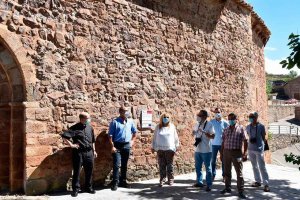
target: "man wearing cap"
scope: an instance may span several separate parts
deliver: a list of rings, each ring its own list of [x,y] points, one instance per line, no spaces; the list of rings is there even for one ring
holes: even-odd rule
[[[251,112],[249,115],[249,123],[250,123],[246,128],[247,133],[249,137],[249,143],[248,141],[249,151],[249,158],[251,162],[253,169],[255,181],[252,185],[252,187],[260,187],[262,182],[263,182],[264,186],[264,190],[265,192],[269,192],[270,191],[269,186],[269,178],[268,173],[266,169],[264,158],[264,151],[265,147],[266,135],[265,126],[262,124],[258,122],[258,113],[256,112]]]
[[[127,177],[127,165],[130,154],[130,150],[134,143],[136,136],[137,129],[134,122],[131,118],[131,113],[127,107],[121,107],[119,110],[119,117],[115,118],[110,124],[109,129],[109,134],[108,132],[110,142],[112,146],[113,166],[113,178],[111,186],[111,190],[116,191],[118,186],[123,187],[129,187],[126,181]],[[121,164],[121,174],[119,177],[119,167]]]
[[[215,179],[216,173],[216,164],[218,152],[220,152],[221,153],[222,137],[224,129],[228,127],[229,126],[227,121],[226,121],[222,118],[221,109],[219,108],[215,108],[214,112],[215,114],[215,118],[210,121],[214,127],[215,135],[214,139],[212,141],[212,166],[213,180]],[[223,181],[225,181],[224,176],[224,164],[222,161],[222,173]]]
[[[195,135],[195,152],[194,156],[195,158],[196,178],[196,182],[193,187],[204,187],[203,180],[202,166],[204,162],[204,164],[206,169],[206,184],[207,182],[206,190],[207,192],[211,191],[212,181],[212,176],[211,161],[212,155],[211,140],[215,137],[214,132],[213,125],[208,121],[207,120],[208,116],[208,112],[205,110],[201,110],[197,115],[197,122],[194,127],[193,132],[194,137]]]
[[[237,115],[231,112],[228,116],[228,121],[230,126],[224,129],[222,145],[221,152],[221,159],[224,163],[225,189],[221,191],[221,194],[231,193],[231,177],[232,179],[231,173],[232,165],[233,163],[237,176],[237,187],[239,194],[239,198],[245,199],[246,197],[244,193],[244,189],[243,166],[243,162],[246,158],[248,146],[247,143],[247,138],[246,133],[242,125],[237,124]],[[242,148],[244,143],[244,152]]]
[[[69,145],[73,149],[72,156],[73,167],[72,186],[73,191],[71,195],[75,197],[77,196],[80,188],[80,175],[81,167],[83,166],[85,174],[85,191],[92,194],[95,194],[95,191],[92,186],[92,176],[93,170],[94,160],[97,156],[95,149],[95,139],[93,127],[90,124],[90,114],[84,112],[79,115],[80,122],[72,126],[69,131],[64,133],[62,136],[65,143]]]

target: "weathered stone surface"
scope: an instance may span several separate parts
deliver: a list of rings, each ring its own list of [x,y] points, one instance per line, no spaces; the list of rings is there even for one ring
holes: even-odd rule
[[[1,36],[18,58],[16,62],[5,48],[0,45],[0,61],[4,68],[0,67],[0,102],[9,102],[12,95],[19,101],[23,100],[26,93],[27,100],[36,101],[38,105],[28,106],[25,111],[27,175],[26,179],[29,190],[33,194],[62,188],[71,175],[71,168],[70,151],[62,143],[59,133],[78,121],[78,113],[85,111],[90,112],[97,139],[96,146],[99,157],[95,162],[95,182],[99,184],[104,182],[112,167],[112,160],[106,131],[112,118],[118,115],[118,107],[125,102],[132,108],[134,120],[138,123],[141,109],[150,109],[154,111],[153,119],[156,124],[159,119],[159,115],[164,112],[170,113],[177,128],[182,146],[175,159],[175,173],[190,172],[193,168],[193,139],[190,134],[195,114],[200,109],[224,108],[224,116],[233,111],[239,114],[239,119],[242,124],[246,123],[248,110],[256,110],[260,112],[262,122],[266,123],[266,106],[264,60],[263,49],[267,37],[252,30],[253,21],[253,16],[246,6],[238,7],[236,1],[217,1],[203,0],[200,5],[194,1],[181,2],[172,0],[158,1],[134,1],[116,0],[94,1],[48,1],[26,0],[26,6],[13,6],[12,10],[0,11],[1,30],[12,31]],[[152,132],[139,131],[134,153],[135,158],[130,160],[128,176],[129,180],[152,178],[158,174],[155,156],[151,152]],[[12,92],[6,74],[15,77]],[[19,66],[24,72],[15,70],[18,62],[23,63]],[[33,191],[38,184],[41,184],[41,191]],[[23,77],[31,84],[22,85]]]
[[[78,75],[73,75],[71,76],[70,77],[68,82],[69,86],[69,89],[74,90],[82,90],[84,87],[84,78],[82,76]]]
[[[58,46],[63,47],[64,47],[66,43],[65,38],[65,37],[64,33],[60,32],[57,31],[55,34],[55,41]]]
[[[40,133],[45,132],[47,131],[46,124],[47,123],[35,121],[27,121],[26,124],[26,129],[27,133]]]
[[[65,93],[56,91],[54,92],[53,92],[47,95],[48,97],[54,100],[55,100],[64,96],[65,96]]]

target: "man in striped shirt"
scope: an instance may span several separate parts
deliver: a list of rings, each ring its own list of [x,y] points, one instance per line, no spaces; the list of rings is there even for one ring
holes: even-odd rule
[[[245,199],[246,197],[244,193],[244,182],[242,170],[243,170],[243,160],[247,158],[246,154],[248,146],[247,143],[247,138],[246,133],[242,125],[237,124],[237,115],[232,113],[228,115],[229,126],[224,130],[221,154],[221,160],[223,160],[224,164],[225,188],[225,189],[221,191],[222,194],[231,193],[231,169],[233,164],[236,171],[237,177],[237,186],[239,193],[239,198]],[[242,151],[243,143],[244,145],[244,151]]]

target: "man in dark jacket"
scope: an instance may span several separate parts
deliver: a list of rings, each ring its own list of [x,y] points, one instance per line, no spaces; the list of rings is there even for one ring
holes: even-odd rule
[[[73,189],[72,196],[75,197],[77,196],[80,188],[80,175],[81,167],[83,166],[85,174],[85,191],[92,194],[95,194],[95,190],[92,187],[92,176],[93,170],[94,160],[97,156],[95,149],[95,139],[93,127],[90,124],[90,117],[88,113],[84,112],[79,115],[80,122],[72,126],[69,131],[63,132],[62,136],[66,144],[68,144],[73,150],[72,156],[73,166],[72,189]]]

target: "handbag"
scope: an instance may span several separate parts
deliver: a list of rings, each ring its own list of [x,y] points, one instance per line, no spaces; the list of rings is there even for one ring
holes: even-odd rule
[[[266,139],[264,142],[264,151],[266,151],[271,150],[269,148],[268,141]]]
[[[264,139],[264,151],[266,151],[271,150],[269,148],[268,141],[263,138],[263,136],[261,133],[262,139]]]

